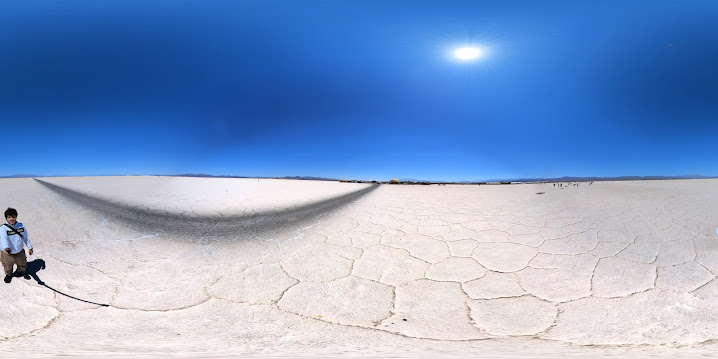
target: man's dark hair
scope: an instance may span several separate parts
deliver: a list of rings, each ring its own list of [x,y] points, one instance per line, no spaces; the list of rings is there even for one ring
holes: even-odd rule
[[[11,215],[14,217],[17,217],[18,215],[18,213],[16,209],[8,207],[6,211],[4,212],[5,218],[6,218]]]

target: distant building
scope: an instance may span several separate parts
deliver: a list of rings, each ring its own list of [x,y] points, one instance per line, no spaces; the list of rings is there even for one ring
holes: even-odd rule
[[[388,182],[391,184],[400,184],[401,182],[397,179],[392,179]]]

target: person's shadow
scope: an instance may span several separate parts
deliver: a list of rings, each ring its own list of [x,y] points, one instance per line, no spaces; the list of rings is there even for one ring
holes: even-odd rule
[[[40,259],[36,259],[27,263],[26,274],[30,275],[38,284],[44,286],[49,289],[57,293],[70,298],[83,302],[91,304],[100,306],[109,307],[109,304],[102,304],[89,301],[85,300],[66,294],[55,289],[49,286],[43,281],[38,277],[38,271],[46,269],[46,264],[44,260]]]

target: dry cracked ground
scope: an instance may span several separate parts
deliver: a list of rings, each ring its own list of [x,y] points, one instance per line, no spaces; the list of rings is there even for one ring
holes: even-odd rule
[[[718,238],[718,180],[649,181],[583,184],[561,188],[546,183],[503,186],[433,186],[372,185],[287,181],[270,183],[253,193],[245,181],[205,179],[129,178],[7,179],[0,181],[4,204],[17,208],[37,251],[28,268],[34,279],[15,278],[9,285],[0,285],[0,352],[24,352],[27,356],[71,353],[78,355],[148,354],[296,356],[313,355],[395,356],[516,357],[643,355],[686,357],[718,354]]]

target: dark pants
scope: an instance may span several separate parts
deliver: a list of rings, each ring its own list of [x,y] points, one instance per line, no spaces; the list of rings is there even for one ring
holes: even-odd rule
[[[6,275],[10,275],[13,273],[13,269],[14,265],[17,265],[17,272],[22,275],[25,274],[26,270],[27,261],[26,256],[24,249],[19,252],[15,254],[9,254],[4,251],[0,251],[0,260],[2,263],[3,268]]]

